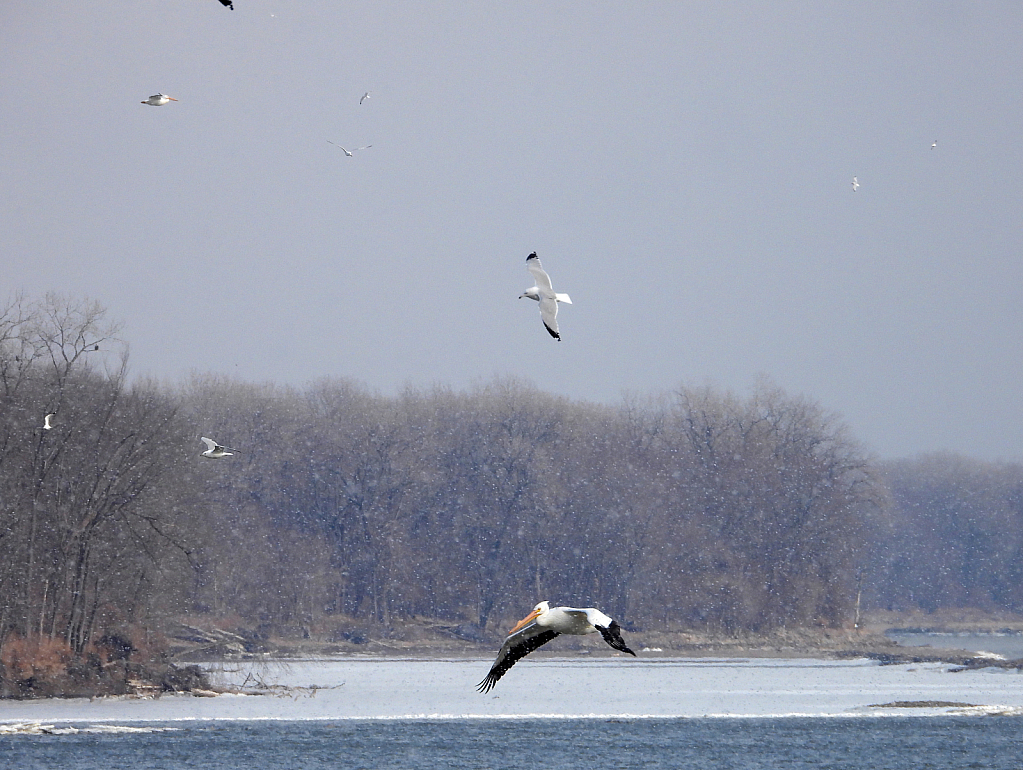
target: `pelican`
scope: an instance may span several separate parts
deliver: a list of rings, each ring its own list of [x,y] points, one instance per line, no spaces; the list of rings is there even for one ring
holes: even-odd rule
[[[140,103],[154,106],[161,106],[171,101],[178,101],[174,98],[162,93],[158,93],[149,97],[147,100],[144,100]]]
[[[353,157],[353,152],[370,148],[372,145],[355,148],[352,152],[339,145],[328,140],[327,141],[331,144],[342,149],[345,154],[349,157]]]
[[[487,676],[477,687],[480,692],[487,693],[494,687],[499,679],[521,658],[561,634],[581,635],[599,632],[606,643],[615,649],[635,656],[622,639],[620,626],[616,621],[595,608],[580,609],[568,607],[556,607],[552,609],[548,601],[540,601],[530,613],[512,628]]]
[[[858,182],[857,177],[854,176],[852,182],[852,188],[854,192],[857,191],[859,186],[860,186]]]
[[[535,285],[521,294],[519,298],[529,298],[539,302],[541,318],[545,327],[552,337],[561,342],[561,340],[556,319],[558,311],[558,302],[573,304],[568,294],[554,293],[550,278],[543,269],[536,253],[532,252],[527,258],[526,262],[528,271],[534,276]]]
[[[49,413],[45,415],[44,419],[43,430],[50,430],[55,426],[52,424],[52,420],[55,416],[55,413]]]
[[[201,437],[201,441],[206,444],[207,449],[201,453],[202,457],[217,459],[227,456],[232,456],[234,453],[240,451],[220,445],[212,439],[205,437]]]
[[[370,92],[368,91],[364,93],[364,94],[360,99],[360,106],[366,99],[370,98]]]
[[[934,141],[931,146],[931,150],[936,149],[937,145],[937,140],[934,140]]]

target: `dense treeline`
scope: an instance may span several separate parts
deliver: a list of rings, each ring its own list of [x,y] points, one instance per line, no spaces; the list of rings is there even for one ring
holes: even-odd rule
[[[353,624],[391,624],[395,618],[439,617],[478,637],[540,598],[602,608],[632,628],[747,630],[851,623],[859,582],[869,605],[901,609],[965,606],[1022,610],[1023,468],[944,456],[874,465],[837,419],[812,401],[763,384],[745,398],[703,387],[610,406],[561,399],[516,379],[500,379],[460,392],[437,386],[384,398],[346,380],[327,379],[301,389],[251,384],[209,376],[176,387],[127,380],[127,354],[97,304],[49,296],[35,303],[17,299],[0,311],[0,642],[51,639],[79,654],[113,639],[133,638],[176,615],[206,613],[270,633],[341,633]],[[223,461],[199,458],[201,434],[241,450]],[[42,428],[47,413],[54,413],[52,431]]]
[[[247,451],[207,473],[209,502],[227,514],[212,541],[243,549],[256,531],[263,547],[242,564],[205,551],[213,563],[201,566],[203,603],[231,602],[218,608],[305,625],[323,611],[388,623],[392,615],[464,618],[484,632],[492,621],[541,596],[560,596],[585,605],[597,604],[635,624],[763,629],[790,624],[839,624],[848,613],[852,571],[864,508],[878,501],[874,483],[862,452],[818,406],[765,387],[744,401],[706,389],[685,390],[655,403],[614,408],[566,401],[514,380],[498,380],[461,394],[440,388],[381,399],[345,382],[324,381],[301,393],[210,380],[193,384],[184,402],[216,417],[209,430]]]
[[[1008,610],[1023,613],[1023,465],[1000,462],[981,462],[957,455],[944,453],[881,464],[883,480],[892,498],[882,517],[872,525],[870,558],[866,567],[864,585],[872,606],[899,611],[922,610],[929,613],[944,608],[976,608],[987,611]]]

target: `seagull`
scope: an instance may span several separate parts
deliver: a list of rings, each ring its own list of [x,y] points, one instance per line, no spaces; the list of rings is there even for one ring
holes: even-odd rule
[[[219,0],[219,1],[223,6],[228,7],[233,11],[234,10],[233,5],[233,0]]]
[[[55,416],[55,413],[49,413],[45,415],[44,419],[43,430],[50,430],[55,426],[52,424],[52,420]]]
[[[937,140],[934,140],[934,141],[931,146],[931,150],[936,149],[937,145]]]
[[[370,98],[370,92],[368,91],[364,93],[364,94],[360,99],[360,106],[366,99]]]
[[[599,632],[606,643],[615,649],[635,656],[622,639],[620,626],[616,621],[595,608],[580,609],[569,607],[556,607],[552,609],[548,601],[542,601],[536,605],[530,613],[512,628],[488,674],[477,687],[480,692],[487,693],[494,687],[499,679],[521,658],[561,634],[581,635]]]
[[[155,106],[161,106],[165,104],[169,101],[178,101],[174,98],[162,93],[158,93],[149,97],[147,100],[144,100],[140,103]]]
[[[854,192],[857,191],[859,186],[860,186],[858,182],[857,177],[854,176],[852,182],[852,188]]]
[[[558,302],[573,304],[568,294],[557,293],[553,291],[551,281],[548,275],[542,268],[536,253],[532,252],[527,258],[526,262],[528,271],[534,276],[535,285],[521,294],[519,298],[529,298],[539,302],[542,322],[547,330],[557,341],[561,341],[556,318],[558,311]]]
[[[217,459],[232,455],[240,450],[233,449],[218,444],[212,439],[205,437],[201,437],[201,441],[206,444],[207,448],[200,456],[212,459]]]
[[[327,141],[331,144],[342,149],[345,154],[349,157],[353,157],[353,151],[357,151],[367,149],[373,146],[369,145],[362,147],[354,148],[354,150],[350,151],[339,145],[328,140]]]

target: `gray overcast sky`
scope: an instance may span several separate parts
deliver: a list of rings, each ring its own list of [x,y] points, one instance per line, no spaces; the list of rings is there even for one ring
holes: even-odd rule
[[[856,437],[883,458],[947,449],[986,459],[1023,460],[1023,269],[1020,252],[1023,192],[1023,10],[1017,2],[954,3],[523,3],[236,0],[233,13],[214,0],[58,3],[6,0],[0,14],[0,294],[60,292],[97,299],[124,323],[135,373],[181,382],[192,370],[300,385],[325,375],[352,377],[387,395],[407,384],[466,386],[497,374],[519,374],[549,392],[615,404],[624,390],[644,394],[707,383],[746,394],[761,375],[842,415]],[[562,306],[560,345],[543,331],[536,304],[516,297],[531,284],[524,259],[534,249],[571,306]],[[158,108],[139,103],[160,90],[181,100]],[[349,158],[326,141],[374,147]]]

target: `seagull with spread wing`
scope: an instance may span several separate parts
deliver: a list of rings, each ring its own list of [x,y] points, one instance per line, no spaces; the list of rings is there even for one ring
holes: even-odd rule
[[[526,259],[527,268],[534,278],[536,284],[521,294],[518,299],[529,298],[539,302],[541,318],[544,326],[553,338],[560,342],[561,339],[557,323],[558,303],[573,304],[568,294],[554,292],[552,286],[551,279],[543,269],[536,253],[532,252]]]
[[[354,148],[354,150],[350,151],[340,145],[327,140],[327,142],[341,149],[345,153],[347,157],[353,157],[353,152],[370,148],[372,145]]]
[[[201,441],[207,446],[207,449],[201,453],[201,456],[210,459],[219,459],[227,456],[231,456],[239,451],[219,444],[210,438],[205,437],[201,437]]]

